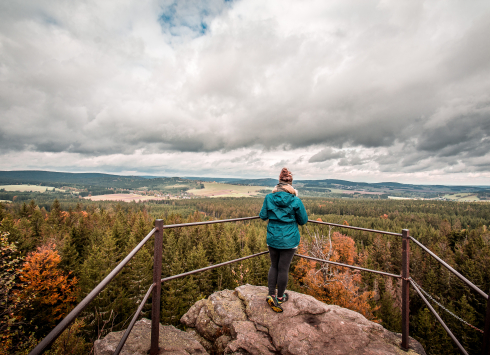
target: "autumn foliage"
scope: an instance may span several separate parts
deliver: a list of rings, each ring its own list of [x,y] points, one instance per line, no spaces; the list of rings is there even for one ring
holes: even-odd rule
[[[373,314],[376,308],[372,307],[369,302],[374,298],[374,292],[370,291],[363,291],[360,289],[361,281],[361,277],[360,273],[346,268],[334,266],[329,266],[324,263],[322,268],[317,262],[301,258],[295,268],[294,274],[300,285],[302,291],[326,303],[338,305],[358,312],[362,314],[367,318],[372,320],[376,320]],[[352,265],[358,257],[355,248],[355,243],[353,239],[334,231],[331,239],[332,245],[332,250],[326,250],[330,248],[328,243],[324,244],[325,254],[330,256],[330,261]],[[307,243],[302,242],[299,246],[298,254],[305,255],[309,253]]]
[[[21,300],[30,300],[31,304],[30,309],[25,312],[25,316],[29,319],[50,329],[69,312],[77,298],[77,279],[62,271],[59,267],[61,261],[61,257],[56,250],[54,244],[47,244],[38,247],[36,251],[31,253],[27,256],[20,275],[21,282],[26,285],[19,294]]]

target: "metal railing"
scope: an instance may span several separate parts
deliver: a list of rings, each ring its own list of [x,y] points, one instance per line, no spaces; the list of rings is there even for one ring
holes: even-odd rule
[[[482,350],[481,355],[490,355],[490,299],[485,293],[421,243],[409,235],[409,229],[404,229],[401,234],[389,232],[337,224],[319,221],[309,220],[309,222],[350,229],[402,237],[402,276],[394,275],[372,270],[363,270],[398,278],[402,278],[402,348],[408,350],[409,324],[409,286],[411,283],[415,290],[454,342],[462,354],[469,355],[439,315],[425,298],[409,274],[409,265],[410,249],[409,241],[411,240],[429,254],[472,289],[482,296],[487,299],[487,305]]]
[[[116,267],[33,349],[29,355],[42,354],[75,319],[113,279],[154,234],[154,250],[153,281],[145,295],[113,354],[118,355],[122,349],[148,298],[152,294],[151,339],[150,355],[158,354],[161,288],[162,282],[169,281],[263,255],[268,253],[268,250],[258,253],[207,267],[164,278],[161,279],[163,243],[163,230],[172,228],[196,226],[232,222],[236,222],[259,219],[259,216],[169,225],[164,225],[161,219],[155,220],[155,227]],[[402,279],[402,338],[401,347],[408,351],[409,347],[409,287],[410,283],[415,290],[447,332],[462,354],[468,354],[437,313],[425,298],[409,275],[409,258],[410,254],[409,241],[413,241],[459,278],[472,289],[482,296],[487,299],[487,305],[482,352],[483,355],[490,355],[490,299],[486,294],[422,244],[409,235],[409,230],[405,229],[400,233],[376,230],[312,220],[307,222],[337,227],[402,237],[402,262],[401,275],[394,274],[331,261],[298,254],[295,256],[315,261],[395,278]]]

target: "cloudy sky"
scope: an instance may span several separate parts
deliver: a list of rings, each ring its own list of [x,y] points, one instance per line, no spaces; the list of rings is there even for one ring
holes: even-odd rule
[[[490,185],[490,1],[319,0],[157,1],[100,1],[0,0],[0,170],[46,170],[171,176],[276,177],[283,166],[289,167],[298,179],[340,178],[354,181]]]

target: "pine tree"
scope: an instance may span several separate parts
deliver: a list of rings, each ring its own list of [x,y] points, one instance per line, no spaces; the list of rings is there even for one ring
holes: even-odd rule
[[[67,234],[63,241],[63,245],[61,249],[61,258],[60,267],[67,272],[71,272],[75,275],[79,275],[79,269],[80,265],[79,254],[74,244],[71,239],[71,235]]]
[[[116,217],[115,222],[112,228],[112,233],[118,247],[120,251],[125,250],[127,241],[129,237],[130,229],[128,225],[125,217],[121,211],[118,211]]]
[[[25,202],[24,201],[19,212],[20,217],[22,217],[27,218],[29,214],[28,208]]]
[[[210,282],[208,293],[212,293],[213,287],[219,290],[226,289],[233,289],[236,285],[233,273],[232,272],[234,265],[228,265],[213,270],[212,274],[211,283]],[[225,233],[223,233],[219,243],[218,242],[217,249],[216,262],[220,263],[236,259],[237,255],[235,252],[235,247],[230,231],[232,230],[229,225]]]
[[[387,329],[399,333],[401,332],[401,313],[400,308],[395,306],[394,298],[394,294],[387,290],[383,292],[382,291],[380,299],[377,305],[379,305],[379,309],[375,313],[378,319],[382,320],[382,325]]]
[[[111,330],[118,330],[123,324],[134,310],[127,294],[127,281],[124,276],[120,274],[113,279],[109,284],[87,308],[84,312],[87,322],[87,327],[91,330],[92,337],[96,337],[99,332],[103,334]],[[121,257],[112,234],[108,231],[97,238],[94,238],[87,252],[87,256],[81,268],[80,286],[82,291],[82,298],[96,286],[117,266],[117,262]],[[103,331],[101,330],[102,324],[107,324]]]
[[[38,206],[35,206],[32,210],[32,212],[29,217],[31,229],[32,236],[35,240],[37,245],[40,242],[42,234],[42,226],[44,222],[44,217],[41,211]],[[33,207],[30,203],[29,208]]]
[[[145,246],[143,246],[128,264],[123,271],[127,280],[128,296],[132,303],[137,306],[144,296],[152,282],[153,261],[152,254],[148,245],[149,241]],[[135,233],[131,233],[127,242],[125,255],[129,254],[139,242]],[[148,317],[150,308],[147,307],[143,309],[142,316]]]
[[[194,275],[188,276],[188,283],[187,287],[190,298],[194,303],[198,298],[203,298],[210,292],[211,278],[211,271],[207,271]],[[196,248],[195,246],[188,255],[187,259],[186,266],[187,271],[195,270],[209,266],[209,263],[207,262],[206,253],[201,243],[199,243]]]
[[[47,221],[48,223],[53,225],[58,226],[60,225],[63,219],[62,213],[61,206],[58,200],[59,199],[55,199],[51,207],[51,210]]]
[[[185,313],[188,308],[187,302],[183,299],[185,290],[186,280],[181,278],[175,280],[169,281],[162,284],[161,304],[161,315],[162,323],[171,324],[178,324],[181,315]],[[179,236],[174,234],[175,230],[171,230],[164,234],[164,244],[162,262],[162,278],[179,274],[184,272],[184,268],[183,261],[184,259],[182,251],[177,241]]]

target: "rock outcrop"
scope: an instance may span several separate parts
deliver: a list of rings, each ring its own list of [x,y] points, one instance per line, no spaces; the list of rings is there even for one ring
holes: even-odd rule
[[[180,320],[187,327],[185,332],[170,326],[160,326],[160,354],[293,354],[309,355],[322,354],[388,355],[392,354],[425,355],[423,347],[415,340],[410,337],[410,349],[406,352],[400,348],[401,336],[385,329],[380,325],[370,321],[358,313],[338,306],[325,304],[307,295],[289,291],[289,300],[283,304],[284,313],[274,313],[266,303],[267,287],[244,285],[232,290],[226,290],[213,293],[209,298],[196,302]],[[136,323],[121,354],[147,354],[150,347],[151,322],[144,319]],[[124,332],[116,332],[108,335],[95,343],[95,355],[112,354]]]
[[[207,352],[199,342],[190,334],[182,331],[172,326],[164,326],[160,325],[159,336],[159,346],[160,350],[159,354],[177,355],[200,354],[207,354]],[[136,322],[120,354],[123,355],[147,355],[150,349],[151,331],[151,321],[147,319],[142,319]],[[125,331],[109,333],[104,339],[95,341],[94,348],[95,355],[112,355]]]
[[[209,353],[232,354],[354,354],[358,355],[391,354],[425,354],[423,347],[415,340],[410,337],[410,348],[407,353],[400,348],[401,336],[385,329],[380,325],[370,321],[358,313],[338,306],[325,304],[309,296],[294,292],[289,292],[289,301],[283,304],[284,313],[274,313],[266,302],[267,288],[248,285],[236,287],[235,291],[225,290],[214,293],[208,299],[199,301],[182,317],[181,322],[187,326],[187,331],[200,341]]]

